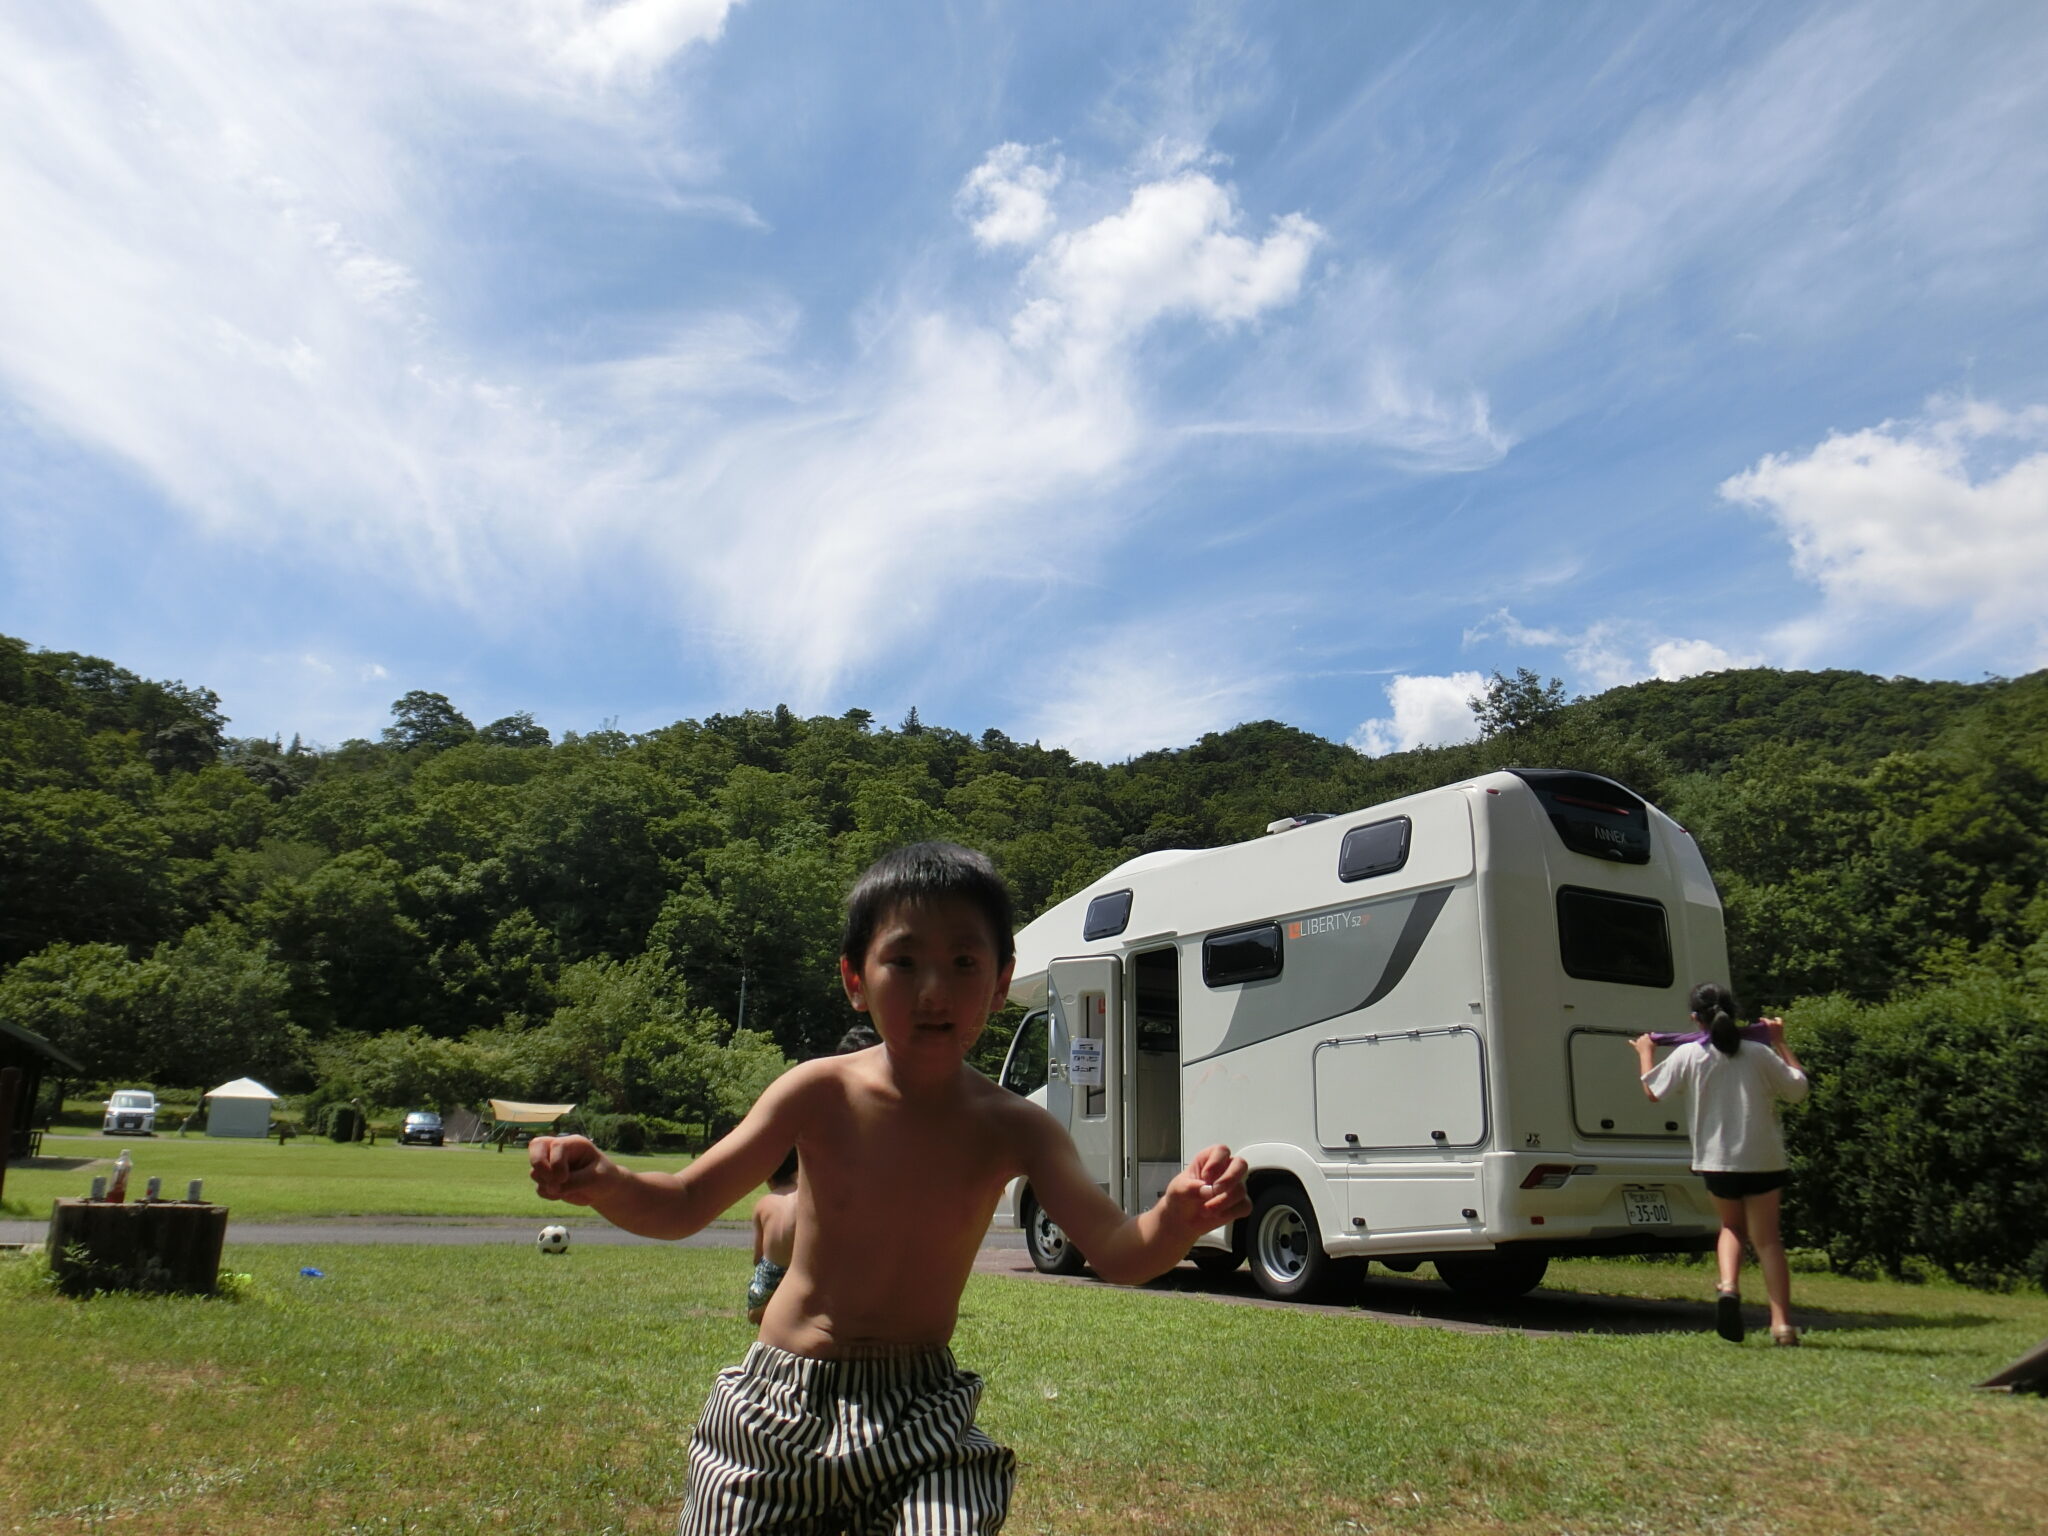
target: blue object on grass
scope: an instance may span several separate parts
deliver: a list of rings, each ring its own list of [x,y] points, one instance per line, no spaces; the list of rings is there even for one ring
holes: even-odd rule
[[[320,1269],[308,1266],[300,1268],[299,1273],[302,1277],[318,1278],[324,1277],[324,1272]]]

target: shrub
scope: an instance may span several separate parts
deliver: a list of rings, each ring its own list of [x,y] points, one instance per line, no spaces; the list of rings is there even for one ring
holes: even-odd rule
[[[691,1149],[696,1143],[696,1133],[693,1128],[672,1120],[651,1116],[641,1116],[641,1120],[649,1139],[650,1146],[663,1149]]]
[[[601,1150],[636,1154],[645,1152],[650,1144],[648,1127],[638,1115],[597,1112],[582,1112],[564,1119],[563,1128],[565,1133],[587,1135]]]
[[[2048,1284],[2048,1139],[2041,1136],[2041,1106],[2048,1101],[2048,1008],[2041,993],[2017,980],[1981,974],[1884,1004],[1862,1007],[1840,997],[1800,1004],[1791,1016],[1792,1041],[1814,1080],[1809,1104],[1786,1118],[1795,1189],[1786,1209],[1787,1241],[1824,1249],[1837,1269],[1873,1263],[1894,1277],[1906,1276],[1916,1256],[1963,1283],[1990,1287],[2024,1280]]]

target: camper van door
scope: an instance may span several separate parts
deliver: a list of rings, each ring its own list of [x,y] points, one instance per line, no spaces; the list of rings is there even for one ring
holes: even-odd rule
[[[1047,967],[1047,994],[1053,1022],[1051,1076],[1056,1081],[1063,1077],[1071,1099],[1066,1124],[1089,1176],[1121,1207],[1127,1206],[1124,1169],[1125,1051],[1120,959],[1114,955],[1054,960]]]

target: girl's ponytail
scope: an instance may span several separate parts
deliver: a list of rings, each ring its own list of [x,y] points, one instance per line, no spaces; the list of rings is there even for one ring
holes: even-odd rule
[[[1711,1045],[1725,1055],[1732,1056],[1738,1052],[1742,1037],[1734,1016],[1734,1000],[1728,989],[1717,983],[1707,982],[1694,986],[1689,1001],[1690,1009],[1695,1019],[1707,1028]]]

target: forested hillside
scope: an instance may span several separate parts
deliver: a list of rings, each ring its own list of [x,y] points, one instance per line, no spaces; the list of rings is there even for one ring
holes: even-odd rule
[[[1077,762],[1063,751],[919,722],[879,727],[865,711],[802,719],[783,707],[678,723],[646,734],[549,732],[524,714],[476,726],[440,694],[408,693],[379,739],[323,748],[234,736],[207,689],[145,680],[107,661],[0,640],[0,1009],[109,1077],[204,1086],[240,1072],[392,1102],[504,1092],[568,1096],[617,1112],[716,1122],[738,1112],[785,1060],[827,1047],[844,1023],[834,968],[838,901],[848,879],[882,848],[917,837],[956,837],[993,855],[1029,916],[1138,851],[1251,838],[1278,814],[1347,810],[1507,764],[1574,766],[1615,776],[1666,808],[1698,837],[1727,899],[1737,995],[1761,1008],[1830,995],[1867,1005],[1966,979],[2041,992],[2048,945],[2048,673],[1968,684],[1755,670],[1628,687],[1570,704],[1529,674],[1496,681],[1479,743],[1372,758],[1276,722],[1257,722],[1115,766]]]

